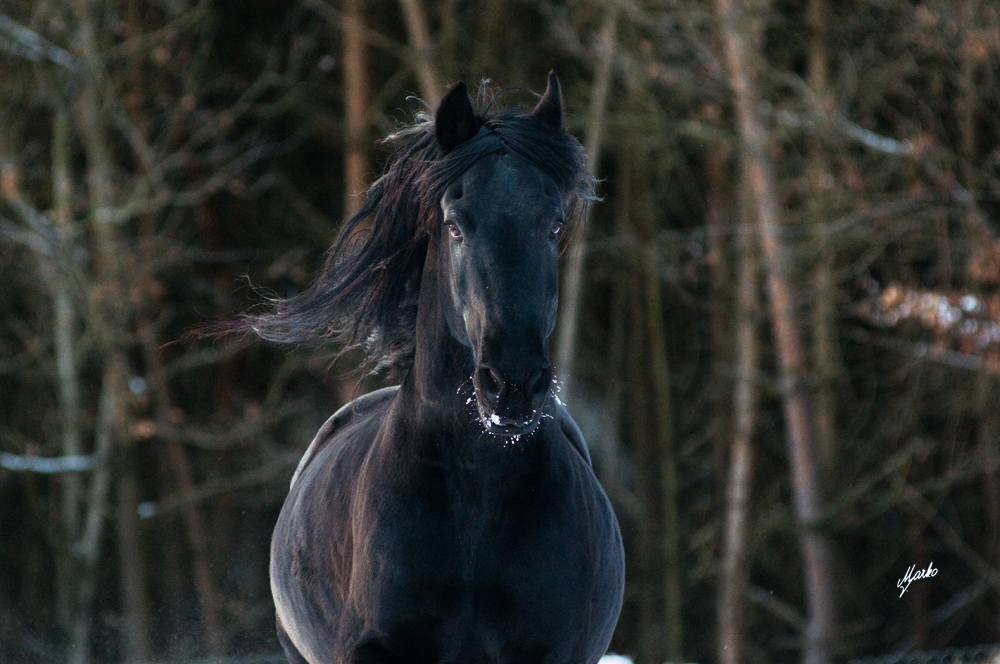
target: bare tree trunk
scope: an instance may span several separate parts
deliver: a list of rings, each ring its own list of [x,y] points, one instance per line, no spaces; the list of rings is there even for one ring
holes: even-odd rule
[[[122,596],[124,662],[146,662],[153,658],[150,625],[149,604],[145,586],[146,575],[137,514],[138,494],[133,468],[125,468],[118,481],[116,514],[119,576]]]
[[[984,480],[989,528],[989,547],[986,553],[994,568],[1000,568],[1000,470],[1000,413],[995,409],[997,391],[994,385],[991,391],[994,397],[993,408],[985,415],[981,424],[980,444],[985,468]],[[993,600],[994,610],[994,640],[1000,639],[1000,591],[995,591]]]
[[[77,316],[70,292],[70,285],[67,272],[71,266],[51,265],[50,284],[53,299],[56,366],[59,385],[61,424],[61,453],[65,456],[82,455],[82,436],[80,416],[80,393],[75,329]],[[65,473],[60,479],[62,486],[61,507],[66,556],[57,565],[57,612],[59,623],[67,629],[72,621],[72,589],[75,577],[71,544],[79,539],[82,487],[81,476],[76,473]],[[71,214],[70,127],[68,112],[62,107],[54,111],[52,147],[53,209],[52,218],[62,244],[68,243],[73,234]]]
[[[642,262],[636,260],[638,264],[633,274],[634,286],[628,308],[631,342],[628,348],[628,374],[631,378],[629,389],[632,404],[642,404],[630,420],[630,432],[635,440],[635,456],[639,470],[637,481],[641,504],[636,577],[645,582],[638,584],[639,604],[639,641],[638,652],[640,662],[657,662],[662,659],[664,630],[665,625],[659,610],[662,593],[655,583],[662,572],[662,538],[660,537],[656,506],[659,501],[657,490],[657,456],[655,433],[655,395],[650,387],[647,329],[645,315]]]
[[[581,222],[581,226],[570,240],[564,264],[556,344],[557,352],[555,365],[568,396],[572,399],[574,362],[582,285],[588,215]],[[611,80],[611,69],[615,58],[618,14],[618,6],[612,3],[607,9],[602,27],[598,36],[598,60],[591,92],[590,106],[584,140],[587,153],[587,171],[595,176],[599,161],[604,120]]]
[[[442,72],[447,79],[457,74],[457,43],[460,33],[460,28],[457,15],[458,0],[441,0],[439,13],[441,26],[439,34],[439,54],[438,61]]]
[[[193,630],[189,627],[191,611],[188,594],[175,592],[176,588],[187,586],[190,581],[190,575],[186,564],[187,548],[182,538],[175,535],[183,529],[183,517],[171,514],[160,519],[155,523],[159,544],[162,548],[154,562],[159,572],[150,579],[162,598],[162,604],[159,608],[158,621],[165,632],[188,633]],[[182,640],[169,640],[163,644],[162,650],[159,654],[165,661],[178,660],[191,655]],[[170,463],[165,446],[158,446],[156,457],[163,470],[159,473],[166,479]]]
[[[812,319],[813,343],[812,347],[816,381],[816,436],[824,467],[833,468],[836,456],[836,403],[834,382],[841,371],[837,336],[833,273],[835,249],[826,225],[830,197],[828,193],[832,188],[828,156],[823,142],[824,132],[818,132],[811,141],[810,150],[809,178],[811,187],[809,204],[812,223],[817,226],[817,258],[812,277],[813,315]],[[825,103],[828,92],[828,50],[826,42],[827,0],[810,0],[807,10],[808,22],[812,33],[809,54],[809,85],[821,103]],[[824,118],[826,113],[820,112],[815,117]]]
[[[199,602],[201,624],[207,652],[211,657],[221,657],[225,650],[225,633],[221,617],[222,603],[211,574],[208,538],[203,518],[196,503],[190,502],[183,507],[183,515],[191,552],[196,594]],[[175,409],[160,357],[161,334],[159,325],[144,320],[138,326],[138,336],[143,346],[153,402],[153,408],[158,428],[169,428],[171,414]],[[180,492],[192,492],[195,483],[191,463],[181,443],[171,442],[166,444],[166,455]]]
[[[660,516],[659,528],[660,542],[657,550],[663,575],[662,628],[666,652],[659,655],[670,661],[682,661],[683,636],[682,627],[682,597],[680,583],[680,553],[677,496],[677,465],[667,346],[660,283],[660,253],[656,241],[656,210],[649,166],[637,169],[644,175],[627,194],[633,209],[634,226],[639,238],[640,277],[643,289],[640,302],[648,349],[647,370],[652,391],[652,411],[651,446],[659,474],[659,494],[656,498]],[[633,155],[634,160],[642,158]]]
[[[351,218],[363,204],[362,193],[367,186],[368,173],[365,141],[366,119],[369,102],[369,88],[366,46],[361,29],[365,22],[365,0],[346,0],[343,30],[344,47],[345,109],[344,214],[346,218]]]
[[[184,508],[183,513],[189,544],[192,554],[195,589],[199,602],[201,623],[208,654],[213,657],[221,657],[224,653],[225,641],[221,618],[221,602],[212,579],[208,557],[208,540],[202,517],[194,503],[188,503]],[[167,443],[167,455],[180,491],[193,491],[194,481],[190,461],[179,443]]]
[[[80,563],[74,616],[70,634],[69,664],[88,664],[90,656],[90,637],[93,620],[93,601],[97,585],[98,567],[110,486],[110,458],[115,438],[119,435],[123,418],[121,398],[125,383],[125,363],[121,353],[115,353],[108,361],[103,375],[101,396],[95,434],[95,452],[101,460],[98,467],[93,471],[87,499],[87,509],[80,539],[74,543],[74,552],[78,554]]]
[[[979,98],[977,94],[975,78],[977,63],[971,48],[961,48],[959,84],[960,94],[957,105],[960,156],[961,155],[960,169],[963,185],[971,191],[976,185],[973,165],[976,145],[975,112]],[[977,25],[981,0],[964,0],[961,9],[961,25],[966,26]]]
[[[724,397],[729,394],[734,359],[732,351],[732,304],[730,300],[731,278],[727,248],[733,245],[727,238],[732,234],[733,215],[732,190],[727,166],[731,156],[730,145],[721,145],[712,148],[706,157],[705,171],[706,197],[705,228],[705,264],[709,272],[709,337],[711,345],[713,384],[712,400],[714,413],[709,424],[712,443],[711,467],[714,486],[725,487],[725,470],[727,451],[731,441],[732,402]],[[711,115],[716,120],[721,114],[721,109],[713,105]]]
[[[654,239],[648,239],[644,248],[645,260],[645,307],[647,331],[650,345],[650,367],[654,389],[654,400],[656,447],[659,458],[664,582],[664,628],[668,661],[682,661],[683,634],[682,629],[682,600],[680,584],[680,553],[677,496],[676,446],[674,436],[668,360],[659,279],[659,251]]]
[[[112,217],[113,189],[112,162],[107,139],[102,110],[99,50],[97,42],[97,18],[101,11],[101,4],[92,0],[84,0],[74,5],[80,28],[81,51],[84,57],[86,73],[78,104],[78,120],[87,158],[87,179],[90,201],[90,212],[99,251],[97,268],[101,276],[113,281],[120,276],[120,265],[115,223]]]
[[[908,599],[907,606],[910,616],[908,624],[911,647],[916,650],[922,650],[927,647],[928,637],[928,609],[927,584],[917,584],[910,585],[907,594]],[[906,509],[906,518],[907,540],[913,542],[912,551],[913,561],[926,561],[926,549],[923,532],[927,522],[916,508]],[[912,470],[907,479],[910,484],[916,484],[922,478],[919,470]]]
[[[996,408],[998,392],[996,380],[992,376],[980,374],[977,379],[977,388],[979,419],[978,444],[982,461],[985,508],[988,526],[986,559],[996,567],[1000,567],[1000,416]],[[977,63],[972,49],[967,46],[961,50],[958,106],[957,110],[959,134],[960,170],[963,186],[972,193],[978,191],[982,185],[980,177],[975,168],[977,137],[975,117],[979,96],[976,84]],[[983,212],[970,204],[966,214],[966,222],[984,245],[991,242],[991,233],[985,223]],[[979,25],[981,0],[965,0],[962,6],[961,25]],[[994,640],[1000,639],[1000,589],[992,593]],[[986,16],[995,15],[990,11]]]
[[[125,317],[120,261],[120,248],[117,243],[116,228],[110,213],[113,197],[112,163],[103,121],[99,76],[100,59],[97,38],[101,3],[92,1],[75,3],[74,8],[79,27],[79,41],[85,69],[77,110],[77,119],[86,158],[90,218],[95,239],[95,265],[98,288],[102,298],[91,311],[91,321],[99,331],[105,364],[102,380],[99,413],[95,434],[95,451],[101,460],[92,474],[87,500],[87,510],[79,541],[73,545],[81,560],[74,620],[70,640],[70,664],[86,664],[89,660],[90,634],[93,616],[93,600],[97,582],[98,563],[110,485],[110,458],[115,439],[120,436],[124,423],[124,406],[122,398],[125,390],[127,365],[120,343]]]
[[[440,88],[442,82],[438,75],[435,63],[433,46],[430,39],[425,12],[420,0],[399,0],[404,16],[411,46],[415,52],[415,60],[413,65],[424,101],[433,109],[437,108],[443,93]]]
[[[505,20],[511,11],[517,11],[512,7],[508,6],[507,0],[489,0],[477,3],[475,34],[475,47],[471,65],[471,75],[476,76],[487,74],[490,68],[496,66],[496,47],[502,40],[505,27]]]
[[[996,568],[1000,568],[1000,413],[995,406],[1000,392],[997,381],[993,376],[981,374],[977,377],[978,407],[980,414],[979,430],[977,435],[983,471],[983,489],[986,515],[988,527],[987,536],[986,559]],[[992,601],[993,607],[995,638],[1000,640],[1000,591],[994,591]]]
[[[613,504],[620,504],[625,500],[624,465],[626,457],[620,443],[624,435],[623,416],[628,398],[629,350],[632,346],[630,331],[632,327],[629,323],[630,310],[635,299],[633,294],[635,290],[633,271],[630,264],[624,261],[611,285],[610,328],[607,356],[607,376],[605,398],[611,414],[610,429],[616,434],[604,444],[616,446],[604,458],[599,468],[599,478]],[[615,232],[620,238],[630,235],[630,199],[627,193],[630,184],[631,172],[627,160],[619,160],[615,188],[623,194],[614,198],[614,216]]]
[[[748,191],[741,194],[741,219],[737,239],[738,269],[737,277],[736,328],[737,377],[733,395],[733,430],[726,487],[726,507],[718,609],[719,638],[718,655],[720,664],[738,664],[746,659],[744,650],[745,620],[745,596],[747,584],[747,537],[753,466],[752,440],[757,418],[757,375],[759,367],[758,313],[759,305],[754,228],[749,221],[753,214],[749,211]]]
[[[638,501],[635,517],[638,523],[633,547],[635,567],[630,574],[650,582],[636,584],[637,610],[637,662],[660,662],[662,651],[658,638],[664,625],[657,612],[659,593],[652,580],[661,572],[662,546],[656,515],[656,440],[648,432],[655,430],[655,396],[650,388],[648,329],[645,318],[644,264],[631,246],[623,265],[624,273],[615,282],[615,295],[621,299],[619,310],[621,317],[621,373],[624,379],[617,395],[627,403],[630,416],[622,420],[620,430],[623,437],[632,441],[632,455],[637,473],[635,484]],[[616,171],[616,230],[620,236],[633,236],[635,198],[632,193],[642,186],[634,182],[637,170],[630,158],[619,159]]]
[[[795,513],[799,524],[809,618],[804,633],[803,660],[806,664],[826,664],[831,661],[835,635],[832,553],[828,539],[816,526],[823,511],[815,441],[810,425],[813,415],[805,385],[806,371],[805,355],[795,312],[789,273],[789,258],[779,232],[779,212],[773,167],[768,154],[769,142],[764,125],[757,116],[756,68],[760,53],[751,46],[759,40],[752,23],[760,30],[767,3],[756,3],[757,16],[750,16],[747,8],[739,9],[733,0],[716,0],[726,61],[734,93],[743,175],[754,200],[758,233],[766,271],[772,329],[780,375],[787,443],[791,466]]]

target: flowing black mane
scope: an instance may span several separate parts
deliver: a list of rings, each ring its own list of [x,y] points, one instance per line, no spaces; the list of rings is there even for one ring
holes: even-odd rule
[[[502,108],[491,112],[484,92],[474,115],[479,128],[475,136],[449,152],[444,149],[432,116],[418,113],[415,123],[385,140],[402,143],[390,157],[384,175],[367,190],[365,206],[344,224],[333,246],[328,251],[320,274],[307,290],[292,298],[271,300],[271,312],[245,316],[226,327],[225,332],[252,332],[272,342],[318,345],[339,344],[338,352],[363,346],[368,366],[373,372],[386,367],[395,373],[403,373],[412,365],[415,347],[416,305],[429,234],[441,226],[440,198],[445,188],[481,158],[492,153],[514,153],[548,175],[559,187],[567,222],[578,221],[593,195],[593,178],[587,173],[582,146],[572,135],[518,109]]]

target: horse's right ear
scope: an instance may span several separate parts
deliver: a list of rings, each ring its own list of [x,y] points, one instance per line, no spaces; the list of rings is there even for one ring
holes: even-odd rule
[[[561,129],[563,122],[563,107],[559,81],[554,71],[550,71],[546,90],[544,94],[533,111],[531,115],[556,129]]]
[[[444,152],[448,153],[477,134],[479,126],[465,82],[459,82],[450,88],[442,100],[436,112],[435,119],[435,128],[437,140]]]

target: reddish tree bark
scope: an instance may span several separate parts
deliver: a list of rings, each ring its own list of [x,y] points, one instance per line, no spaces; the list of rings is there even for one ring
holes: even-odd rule
[[[343,35],[344,69],[345,148],[344,171],[344,214],[349,219],[364,203],[362,192],[366,189],[368,176],[365,143],[366,118],[369,104],[369,86],[366,47],[362,32],[365,21],[365,0],[346,0]]]
[[[423,99],[432,109],[436,109],[442,97],[441,82],[434,59],[434,52],[427,23],[426,14],[420,0],[399,0],[400,6],[403,12],[410,43],[415,52],[412,65],[417,77]]]
[[[804,382],[807,374],[806,361],[791,285],[789,259],[780,234],[780,218],[773,165],[769,156],[769,136],[757,113],[759,99],[756,88],[756,66],[761,54],[751,45],[757,43],[767,7],[766,2],[739,6],[732,0],[716,0],[726,64],[733,90],[741,155],[740,160],[744,181],[754,206],[757,230],[765,269],[772,331],[778,363],[795,512],[799,527],[808,609],[808,621],[804,633],[803,660],[806,664],[825,664],[831,661],[835,635],[835,625],[832,553],[828,539],[816,526],[822,512],[816,444],[810,424],[815,415]]]

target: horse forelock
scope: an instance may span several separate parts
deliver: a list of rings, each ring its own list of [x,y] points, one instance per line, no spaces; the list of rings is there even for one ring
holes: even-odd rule
[[[427,203],[436,205],[444,189],[486,155],[512,153],[517,155],[551,178],[558,188],[566,205],[581,210],[594,196],[593,188],[594,180],[586,170],[583,148],[575,137],[561,129],[553,129],[526,113],[506,108],[480,117],[481,128],[477,135],[430,165],[425,176],[431,185],[426,193],[433,199]]]

